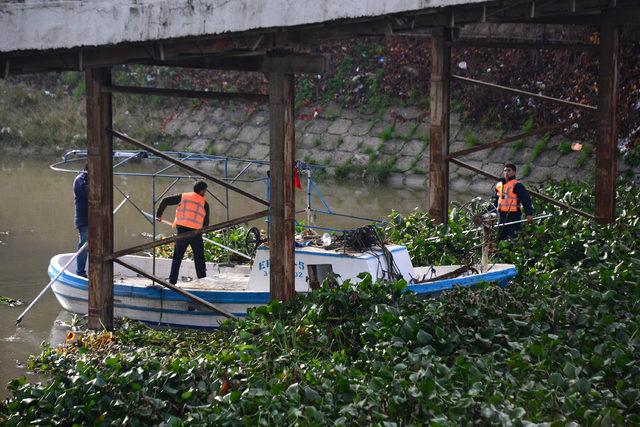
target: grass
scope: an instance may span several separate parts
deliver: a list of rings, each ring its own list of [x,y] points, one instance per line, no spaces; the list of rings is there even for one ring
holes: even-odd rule
[[[35,90],[9,80],[1,80],[0,85],[0,116],[2,120],[2,127],[12,129],[3,133],[2,139],[9,142],[31,147],[44,152],[66,147],[71,148],[71,140],[70,135],[85,134],[84,102],[79,105],[78,98],[54,95],[48,95],[43,91]]]
[[[399,138],[405,142],[407,142],[414,134],[419,125],[417,122],[412,124],[412,125],[405,134],[395,135]]]
[[[534,117],[532,116],[530,116],[525,122],[522,126],[522,128],[521,128],[523,132],[530,132],[534,127]]]
[[[419,139],[422,143],[422,151],[426,151],[427,148],[430,142],[430,137],[428,133],[426,133],[419,138]]]
[[[466,135],[465,138],[466,142],[466,146],[471,147],[473,147],[479,144],[479,141],[476,135],[469,131]]]
[[[565,155],[571,153],[572,149],[571,148],[571,142],[567,141],[568,140],[563,140],[558,144],[557,149],[560,154]]]
[[[525,141],[524,139],[520,139],[516,141],[515,141],[512,146],[513,151],[517,151],[521,149],[525,146]]]
[[[395,130],[396,125],[395,121],[389,125],[385,128],[383,130],[380,134],[379,137],[384,141],[382,142],[386,142],[393,138]]]
[[[592,151],[593,151],[590,145],[584,144],[577,159],[576,160],[576,165],[581,168],[583,167],[592,156]]]
[[[543,136],[536,144],[532,152],[532,157],[531,159],[532,161],[538,158],[540,155],[546,148],[551,135],[548,131]]]

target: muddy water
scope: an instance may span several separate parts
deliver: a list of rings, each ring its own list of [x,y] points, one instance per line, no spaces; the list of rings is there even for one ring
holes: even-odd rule
[[[48,282],[47,268],[50,258],[57,253],[75,251],[77,235],[73,225],[73,205],[72,182],[75,175],[51,170],[49,166],[52,160],[28,160],[4,157],[0,159],[0,283],[0,295],[23,300],[28,304]],[[0,400],[7,396],[6,383],[17,376],[26,375],[32,380],[38,379],[25,368],[29,355],[36,354],[42,341],[57,343],[63,340],[65,328],[72,316],[62,310],[50,290],[16,328],[15,319],[27,305],[14,308],[0,305]],[[372,218],[383,218],[393,209],[406,213],[417,207],[426,208],[426,192],[414,190],[394,189],[382,186],[319,183],[318,187],[326,202],[333,211]],[[152,227],[132,205],[126,205],[115,216],[115,249],[149,241],[141,233],[152,233]],[[131,197],[134,203],[147,212],[152,210],[153,181],[147,177],[116,177],[113,182]],[[258,205],[232,193],[229,204],[231,217],[259,211]],[[317,219],[318,225],[341,228],[350,228],[363,224],[357,220],[319,215]],[[219,203],[209,198],[213,213],[212,221],[226,220],[226,213]],[[238,184],[244,189],[260,196],[265,194],[264,182]],[[183,179],[166,194],[175,194],[190,189],[191,184]],[[168,178],[157,178],[156,195],[162,193],[172,180]],[[296,191],[296,209],[302,209],[306,204],[306,192]],[[215,186],[212,191],[223,201],[225,193]],[[312,200],[313,207],[322,208],[320,200],[315,195]],[[145,171],[144,166],[133,166],[128,169],[139,172]],[[114,192],[114,205],[122,199],[122,195]],[[164,225],[158,225],[158,232],[170,233]],[[257,221],[256,225],[264,227],[264,221]],[[306,215],[300,214],[297,219],[304,220]],[[171,219],[170,209],[165,218]]]

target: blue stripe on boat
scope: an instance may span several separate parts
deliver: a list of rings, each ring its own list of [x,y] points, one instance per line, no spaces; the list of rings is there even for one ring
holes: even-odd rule
[[[265,304],[271,301],[269,292],[243,292],[218,290],[206,291],[189,290],[189,292],[212,303],[232,303],[255,304]],[[190,301],[190,299],[164,287],[154,286],[147,286],[143,287],[124,284],[114,283],[114,296],[143,298],[154,300],[177,301]],[[57,281],[71,287],[84,291],[88,291],[88,279],[73,275],[63,273]],[[48,273],[53,278],[60,271],[50,264]]]
[[[217,317],[223,316],[213,310],[207,311],[197,311],[169,309],[164,309],[149,307],[143,307],[118,303],[113,303],[116,308],[131,309],[146,312],[157,312],[171,314],[179,314],[203,316],[209,316],[213,315]],[[88,299],[67,295],[61,292],[54,290],[54,293],[66,299],[84,302],[88,303]],[[247,317],[246,311],[241,313],[231,313],[237,317]]]

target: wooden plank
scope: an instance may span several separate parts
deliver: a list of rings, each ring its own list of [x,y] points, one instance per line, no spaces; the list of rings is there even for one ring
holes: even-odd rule
[[[183,168],[218,184],[233,191],[259,203],[264,205],[268,205],[268,202],[254,195],[229,184],[224,181],[185,163],[170,156],[152,147],[113,129],[107,129],[110,133],[122,140],[130,143]]]
[[[618,129],[617,118],[618,88],[619,28],[609,23],[601,27],[600,31],[601,47],[599,55],[598,86],[598,109],[599,107],[596,147],[596,172],[595,195],[595,209],[597,221],[603,223],[615,223],[616,195],[616,179],[617,167],[616,162]]]
[[[269,77],[270,144],[270,255],[270,293],[272,299],[281,300],[290,300],[295,294],[294,280],[294,264],[295,260],[294,235],[295,208],[293,190],[293,161],[295,154],[294,123],[294,76],[289,74],[271,72]]]
[[[433,29],[431,52],[430,101],[430,125],[429,164],[429,213],[437,223],[446,223],[448,218],[448,163],[445,159],[448,154],[449,144],[450,85],[450,73],[451,51],[447,44],[451,36],[450,30],[441,27]]]
[[[268,102],[268,96],[263,94],[255,93],[212,92],[166,88],[123,86],[113,85],[115,86],[106,86],[102,88],[103,92],[112,93],[122,93],[135,94],[154,95],[172,97],[179,97],[201,99],[234,100],[261,102]]]
[[[569,101],[521,90],[508,87],[465,77],[457,75],[452,75],[451,78],[461,81],[507,92],[516,94],[566,106],[595,111],[598,109],[593,106]]]
[[[105,256],[104,259],[110,261],[126,255],[132,254],[153,248],[159,246],[190,238],[201,234],[213,231],[220,230],[267,216],[268,212],[265,210],[254,213],[215,224],[199,229],[147,243],[124,249],[111,253]]]
[[[589,219],[595,219],[595,216],[574,207],[570,205],[560,202],[550,197],[543,194],[530,189],[527,189],[531,195],[563,209],[569,210],[582,216]],[[501,178],[495,175],[494,175],[472,166],[468,164],[457,159],[451,159],[451,162],[457,165],[475,172],[479,174],[497,181]]]
[[[330,71],[330,60],[327,55],[307,54],[303,54],[286,51],[281,51],[278,55],[268,54],[255,54],[243,56],[227,56],[188,58],[171,61],[144,61],[143,63],[150,65],[168,66],[203,69],[213,69],[236,70],[262,72],[278,72],[298,74],[310,73],[313,74],[324,74]]]
[[[330,68],[329,56],[325,55],[301,54],[297,54],[285,51],[280,53],[271,53],[266,56],[262,65],[262,71],[267,72],[296,74],[303,73],[320,74],[324,74],[328,72]]]
[[[488,143],[457,151],[446,156],[446,161],[455,158],[475,152],[500,146],[533,136],[544,134],[552,131],[570,126],[574,123],[585,120],[583,119],[577,119],[573,120],[568,120],[559,124],[547,126],[535,129],[531,131],[522,133]]]
[[[210,310],[214,311],[228,318],[237,319],[237,317],[218,306],[211,303],[187,291],[168,282],[150,274],[130,264],[117,259],[113,261],[142,276],[170,289],[175,292],[186,297]]]
[[[104,328],[110,331],[113,327],[113,263],[104,257],[113,251],[113,212],[112,137],[107,130],[112,124],[112,100],[110,94],[102,92],[101,87],[111,84],[111,70],[107,68],[90,68],[85,72],[86,80],[87,151],[89,179],[88,216],[89,223],[88,242],[88,257],[89,261],[88,278],[89,283],[88,296],[88,326],[92,329]]]
[[[579,43],[555,43],[533,42],[508,42],[485,40],[467,40],[459,39],[449,44],[451,47],[458,48],[486,48],[509,49],[532,49],[537,50],[541,49],[548,50],[569,50],[592,51],[596,51],[599,49],[598,45]]]

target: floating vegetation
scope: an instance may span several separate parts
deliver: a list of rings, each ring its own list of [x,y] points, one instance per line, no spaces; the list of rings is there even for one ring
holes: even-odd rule
[[[13,299],[8,297],[2,296],[0,296],[0,305],[6,305],[10,307],[15,307],[23,305],[24,303],[22,300],[18,299]]]
[[[54,349],[44,344],[41,354],[31,359],[30,368],[50,375],[44,384],[30,384],[19,378],[8,384],[13,396],[0,405],[0,425],[54,424],[201,425],[335,425],[478,424],[640,425],[640,211],[640,188],[622,183],[618,188],[619,211],[617,224],[603,225],[561,212],[543,223],[525,225],[520,239],[500,243],[500,262],[514,262],[521,273],[508,288],[487,285],[445,293],[437,299],[419,299],[402,291],[406,283],[380,283],[364,275],[360,284],[325,285],[319,290],[286,303],[275,302],[250,311],[247,317],[213,332],[156,330],[136,322],[125,322],[114,333],[77,331],[67,345]],[[471,234],[463,234],[465,217],[454,209],[448,229],[433,225],[425,215],[392,216],[392,238],[409,243],[417,264],[462,262],[473,243]],[[588,211],[593,199],[589,186],[564,184],[545,189],[546,193]]]

